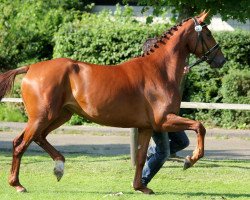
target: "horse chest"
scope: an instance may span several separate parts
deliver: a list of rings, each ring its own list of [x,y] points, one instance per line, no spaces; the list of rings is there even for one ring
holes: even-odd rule
[[[162,116],[166,114],[167,113],[178,113],[180,108],[180,96],[179,91],[175,88],[171,87],[173,88],[157,88],[157,90],[151,90],[151,91],[147,93],[147,98],[150,106],[154,113],[160,116]]]

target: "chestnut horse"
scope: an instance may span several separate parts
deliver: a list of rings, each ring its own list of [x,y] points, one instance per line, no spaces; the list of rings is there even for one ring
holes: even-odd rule
[[[65,158],[46,139],[47,135],[70,119],[74,112],[96,123],[109,126],[122,127],[137,127],[139,132],[135,175],[133,185],[134,189],[150,195],[152,190],[142,185],[141,181],[143,168],[149,143],[153,130],[160,132],[174,132],[184,130],[194,130],[197,134],[197,145],[192,156],[188,156],[185,161],[185,168],[191,167],[204,153],[204,143],[205,129],[200,122],[178,116],[181,101],[179,91],[179,87],[185,65],[185,60],[190,53],[194,53],[200,60],[209,62],[211,66],[218,67],[224,65],[225,59],[222,53],[204,22],[207,13],[203,12],[199,16],[185,20],[181,23],[173,27],[162,35],[158,39],[146,54],[115,66],[104,66],[77,61],[66,58],[62,58],[41,62],[9,71],[0,75],[0,100],[9,91],[16,75],[26,73],[21,86],[22,96],[28,117],[28,121],[26,127],[21,134],[13,140],[13,157],[9,184],[21,193],[27,190],[19,183],[19,169],[22,156],[33,140],[48,153],[55,162],[54,173],[59,181],[63,174]]]

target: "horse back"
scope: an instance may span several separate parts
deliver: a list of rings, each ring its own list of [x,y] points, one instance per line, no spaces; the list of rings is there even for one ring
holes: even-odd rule
[[[62,109],[66,109],[83,116],[95,122],[106,125],[123,127],[144,126],[149,123],[147,120],[147,114],[145,108],[145,100],[143,94],[142,76],[136,75],[133,69],[129,70],[122,66],[103,66],[86,63],[64,58],[56,59],[42,62],[31,65],[28,72],[23,80],[22,87],[22,94],[28,113],[34,113],[34,104],[38,106],[36,113],[49,111],[52,117],[60,114]]]
[[[114,66],[109,66],[97,65],[80,62],[77,62],[79,69],[78,73],[70,73],[70,79],[72,83],[72,89],[74,97],[81,108],[83,115],[98,123],[111,126],[126,127],[132,127],[139,124],[143,126],[148,123],[147,118],[147,114],[145,108],[145,101],[143,91],[143,80],[142,76],[136,76],[132,66],[129,68],[122,65]]]

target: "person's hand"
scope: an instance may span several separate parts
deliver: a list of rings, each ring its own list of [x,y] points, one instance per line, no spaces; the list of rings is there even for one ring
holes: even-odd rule
[[[182,73],[186,74],[190,71],[190,67],[189,66],[185,66],[184,68],[184,72]]]

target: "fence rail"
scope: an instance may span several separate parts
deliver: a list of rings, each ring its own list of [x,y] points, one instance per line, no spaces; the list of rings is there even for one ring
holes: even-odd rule
[[[181,102],[181,108],[198,109],[220,109],[237,110],[250,110],[250,104],[238,104],[220,103],[210,103],[192,102]],[[7,102],[18,103],[22,102],[22,99],[20,98],[4,98],[0,101],[3,102]]]
[[[3,102],[9,102],[16,103],[23,102],[21,98],[4,98],[0,101]]]
[[[238,104],[220,103],[210,103],[192,102],[181,102],[181,108],[186,108],[203,109],[220,109],[237,110],[250,110],[250,104]]]

